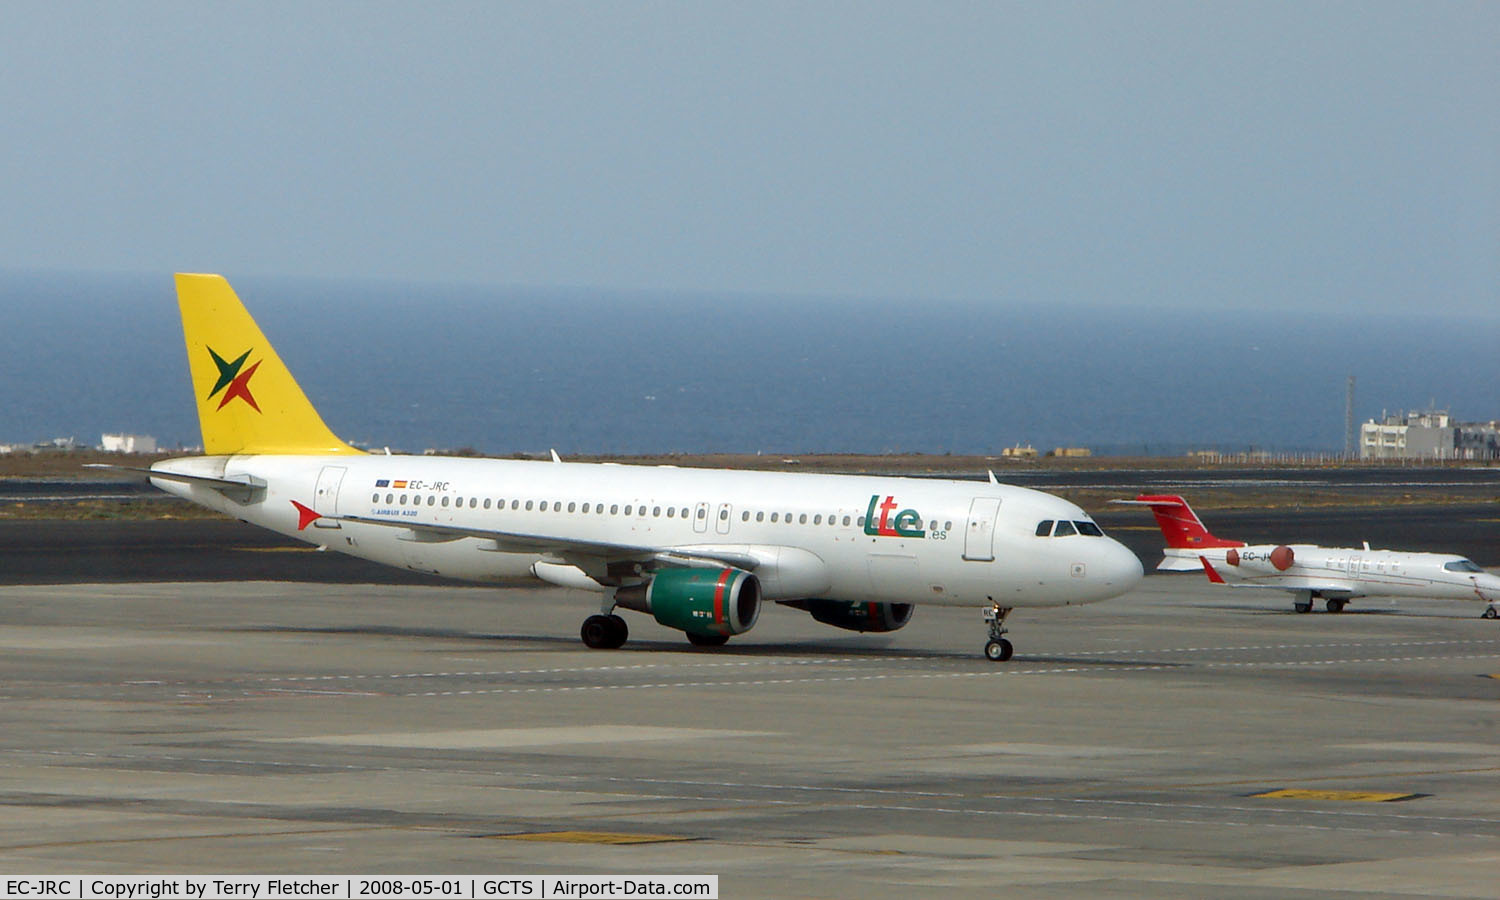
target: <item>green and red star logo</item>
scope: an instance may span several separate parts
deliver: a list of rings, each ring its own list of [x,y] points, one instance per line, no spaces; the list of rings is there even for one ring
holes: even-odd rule
[[[261,412],[248,386],[249,381],[259,367],[261,360],[246,368],[242,368],[254,348],[247,350],[232,362],[226,360],[209,346],[208,351],[218,369],[218,380],[206,399],[211,399],[222,391],[223,395],[220,400],[217,409],[221,409],[237,396],[258,412]]]

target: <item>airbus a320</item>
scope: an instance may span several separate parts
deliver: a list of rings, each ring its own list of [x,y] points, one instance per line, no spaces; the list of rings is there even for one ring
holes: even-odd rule
[[[1005,623],[1012,609],[1092,603],[1127,593],[1143,577],[1139,560],[1074,504],[1042,492],[987,482],[576,463],[368,454],[343,442],[328,428],[226,281],[218,275],[178,274],[176,285],[205,455],[156,462],[148,471],[153,485],[180,497],[294,538],[392,566],[476,583],[529,575],[547,583],[598,592],[599,610],[581,623],[581,639],[590,648],[619,648],[629,635],[622,609],[646,614],[700,646],[716,646],[754,627],[767,601],[805,611],[820,623],[854,631],[888,632],[905,626],[918,603],[980,607],[988,623],[986,658],[1005,661],[1013,654]]]

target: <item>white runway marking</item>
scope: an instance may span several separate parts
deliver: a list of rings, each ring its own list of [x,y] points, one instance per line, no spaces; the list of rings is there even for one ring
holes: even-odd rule
[[[298,674],[182,681],[138,680],[119,683],[132,686],[197,686],[354,681],[391,681],[448,678],[500,678],[540,675],[580,675],[658,671],[662,670],[832,666],[888,666],[894,664],[968,664],[975,661],[969,657],[893,656],[863,656],[855,657],[823,657],[804,659],[765,659],[718,661],[679,660],[621,665],[381,673]],[[1373,647],[1386,650],[1398,647],[1480,646],[1493,648],[1500,655],[1500,639],[1480,639],[1389,642],[1370,641],[1303,643],[1202,647],[1137,648],[1081,651],[1069,650],[1037,650],[1026,655],[1038,657],[1088,657],[1134,655],[1316,650],[1351,650]],[[1318,661],[1274,662],[1194,662],[1190,665],[1225,666],[1289,664],[1323,664]],[[1102,666],[1083,669],[1049,669],[1044,671],[1120,671]],[[1441,658],[1467,659],[1475,656],[1427,657],[1410,656],[1396,658],[1406,660]],[[1132,668],[1168,668],[1171,664],[1142,663]],[[954,677],[1002,673],[988,671],[981,673],[956,673]],[[1366,661],[1388,661],[1385,657]],[[1041,669],[1024,673],[1037,674]],[[1327,660],[1331,662],[1359,660]]]

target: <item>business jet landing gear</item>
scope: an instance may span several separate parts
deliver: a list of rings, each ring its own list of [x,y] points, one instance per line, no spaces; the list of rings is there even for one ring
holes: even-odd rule
[[[1343,599],[1333,598],[1326,599],[1326,608],[1329,613],[1341,613],[1344,609],[1347,601]]]
[[[984,611],[984,620],[989,626],[989,638],[984,649],[985,656],[992,661],[1005,661],[1011,659],[1014,645],[1002,636],[1009,630],[1004,627],[1004,620],[1012,610],[995,604]]]
[[[1482,612],[1481,617],[1487,619],[1493,619],[1500,618],[1500,610],[1494,605],[1490,605]]]
[[[1294,594],[1294,601],[1293,605],[1294,611],[1300,614],[1310,613],[1312,606],[1312,593],[1309,591],[1299,591]]]

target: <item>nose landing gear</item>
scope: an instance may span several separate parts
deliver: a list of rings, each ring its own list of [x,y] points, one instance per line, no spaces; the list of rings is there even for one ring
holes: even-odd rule
[[[1013,644],[1002,636],[1008,632],[1003,623],[1012,610],[992,601],[992,606],[984,611],[984,620],[989,626],[989,639],[985,645],[984,651],[986,658],[992,661],[1005,661],[1011,659],[1013,652]]]

